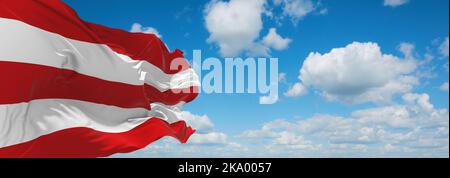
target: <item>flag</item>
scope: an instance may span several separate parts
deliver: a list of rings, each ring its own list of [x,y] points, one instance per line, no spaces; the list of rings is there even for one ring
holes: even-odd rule
[[[133,33],[84,21],[69,6],[58,0],[0,0],[0,157],[103,157],[118,153],[126,153],[140,149],[165,136],[171,136],[184,143],[194,131],[179,117],[183,104],[192,101],[198,94],[198,78],[180,50],[170,52],[162,41],[153,34]]]

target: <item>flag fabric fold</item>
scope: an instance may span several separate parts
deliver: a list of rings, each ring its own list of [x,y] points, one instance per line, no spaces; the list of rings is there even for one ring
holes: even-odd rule
[[[165,136],[171,136],[184,143],[194,131],[179,117],[182,106],[196,98],[199,84],[197,76],[179,49],[171,53],[162,41],[153,34],[133,33],[84,21],[68,6],[58,0],[0,0],[0,157],[103,157],[118,153],[126,153],[140,149]]]

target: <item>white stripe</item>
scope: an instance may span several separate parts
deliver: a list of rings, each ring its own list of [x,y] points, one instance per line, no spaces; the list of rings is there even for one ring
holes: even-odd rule
[[[0,61],[5,61],[18,62],[42,65],[58,68],[62,68],[76,71],[82,74],[110,81],[125,83],[133,85],[143,85],[144,82],[155,87],[159,90],[163,92],[170,89],[181,89],[199,85],[198,78],[193,69],[189,69],[175,74],[167,74],[157,67],[145,61],[140,61],[132,60],[127,56],[118,54],[113,51],[106,45],[90,43],[66,38],[60,35],[43,30],[16,20],[0,18]]]
[[[93,129],[99,131],[111,133],[125,132],[134,128],[141,124],[151,117],[157,117],[171,123],[179,121],[177,116],[180,116],[179,112],[184,103],[173,106],[167,106],[157,103],[151,104],[154,108],[150,111],[140,108],[127,109],[118,107],[93,103],[75,100],[61,99],[42,99],[40,100],[34,100],[28,103],[21,103],[5,105],[0,105],[0,148],[32,140],[40,136],[48,134],[59,130],[77,127],[84,127]]]

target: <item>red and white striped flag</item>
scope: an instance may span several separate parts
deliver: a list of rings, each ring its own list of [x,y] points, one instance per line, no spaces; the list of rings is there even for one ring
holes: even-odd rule
[[[180,51],[169,52],[163,42],[153,34],[132,33],[83,21],[70,7],[58,0],[0,0],[0,157],[102,157],[117,153],[125,153],[140,149],[164,136],[172,136],[184,143],[194,131],[183,120],[179,120],[179,112],[183,104],[193,100],[197,95],[199,80]],[[178,66],[173,69],[173,61],[177,61]]]

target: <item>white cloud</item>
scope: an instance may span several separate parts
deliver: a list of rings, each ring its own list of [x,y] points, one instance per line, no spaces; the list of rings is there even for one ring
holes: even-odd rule
[[[414,55],[415,45],[411,43],[404,42],[399,45],[399,51],[402,52],[406,59],[413,59],[414,57]]]
[[[271,47],[277,50],[283,50],[287,48],[289,44],[292,40],[288,38],[284,38],[280,36],[277,32],[275,28],[270,28],[269,32],[263,39],[263,44],[268,47]]]
[[[309,143],[310,142],[306,142],[302,136],[299,136],[294,134],[290,132],[282,131],[284,132],[280,132],[278,136],[274,139],[276,144],[288,145],[301,144],[305,143]]]
[[[221,55],[225,57],[234,57],[244,53],[250,56],[269,56],[270,51],[271,49],[280,50],[286,49],[292,40],[288,38],[284,38],[277,33],[275,28],[271,28],[265,37],[260,37],[260,34],[263,29],[263,22],[262,18],[264,15],[271,16],[274,14],[266,9],[266,0],[232,0],[228,1],[212,0],[206,7],[204,11],[205,17],[205,25],[210,35],[206,42],[211,44],[215,44],[219,47]]]
[[[396,149],[396,147],[391,144],[387,144],[384,146],[384,150],[388,152],[392,151]]]
[[[414,126],[410,121],[409,119],[410,117],[409,112],[405,106],[392,106],[388,107],[374,108],[369,109],[361,110],[353,112],[352,116],[360,119],[360,122],[365,123],[368,125],[370,124],[379,125],[383,125],[388,126],[394,128],[410,128]]]
[[[201,115],[203,116],[193,114],[187,111],[182,111],[178,117],[181,118],[186,121],[187,125],[191,126],[191,127],[197,131],[193,134],[189,140],[191,143],[196,144],[226,144],[227,142],[227,135],[223,133],[214,131],[214,125],[207,115]]]
[[[261,130],[249,130],[245,131],[239,135],[240,138],[244,138],[261,139],[267,138],[271,139],[271,145],[269,145],[265,148],[271,152],[277,152],[282,151],[277,149],[283,147],[290,149],[303,149],[312,150],[318,147],[317,145],[313,145],[313,142],[304,138],[302,135],[299,135],[295,132],[291,132],[290,130],[294,124],[281,119],[277,119],[277,120],[264,124]],[[278,130],[280,129],[283,130],[278,132],[274,130]]]
[[[361,123],[373,125],[381,125],[386,127],[397,128],[408,128],[412,130],[419,128],[438,128],[448,123],[448,113],[447,109],[436,109],[429,101],[429,94],[424,94],[408,93],[402,96],[405,105],[395,105],[383,107],[361,110],[353,112],[352,117],[358,118]]]
[[[214,125],[211,121],[208,116],[204,115],[203,116],[195,115],[187,111],[182,111],[180,114],[179,118],[181,118],[186,121],[186,123],[201,133],[208,132],[213,130]]]
[[[244,155],[249,150],[248,147],[235,142],[230,141],[228,135],[222,132],[214,131],[213,125],[207,115],[199,116],[186,111],[180,115],[183,116],[188,125],[192,126],[197,131],[191,136],[186,144],[179,144],[178,140],[171,137],[165,137],[151,144],[144,149],[128,154],[118,154],[113,157],[187,157],[236,157],[236,155]]]
[[[445,57],[449,57],[449,37],[446,37],[444,41],[442,43],[439,48],[441,55]]]
[[[417,104],[420,108],[425,110],[427,111],[431,111],[435,108],[434,107],[429,101],[429,95],[427,94],[422,94],[408,93],[402,96],[403,100],[409,103]]]
[[[188,111],[182,111],[178,117],[186,121],[187,125],[191,126],[192,128],[196,130],[196,131],[191,137],[189,140],[189,143],[198,145],[199,144],[206,144],[210,145],[215,144],[224,144],[222,145],[230,144],[227,139],[228,137],[225,133],[214,131],[214,125],[207,115],[201,115],[203,116],[193,114]]]
[[[449,92],[449,84],[450,83],[446,82],[444,83],[440,86],[440,90],[444,91]]]
[[[239,137],[254,138],[269,138],[274,137],[277,135],[271,130],[275,130],[281,128],[285,128],[283,129],[289,128],[292,124],[282,119],[276,119],[276,120],[266,123],[263,126],[260,130],[249,130],[245,131],[239,135]]]
[[[319,13],[320,15],[324,15],[328,14],[328,9],[326,8],[324,8],[320,10]]]
[[[313,2],[312,0],[284,0],[282,1],[284,5],[283,8],[283,15],[290,17],[293,23],[296,24],[304,17],[315,10],[316,6]]]
[[[265,148],[270,152],[283,152],[294,149],[298,152],[307,148],[306,154],[322,157],[323,156],[353,156],[352,152],[367,157],[389,155],[397,157],[409,156],[416,157],[430,153],[434,156],[442,157],[448,156],[448,140],[449,114],[447,109],[436,109],[429,101],[429,96],[425,94],[408,93],[403,96],[404,104],[398,104],[354,111],[350,117],[342,117],[330,115],[317,115],[313,117],[296,121],[288,121],[279,119],[265,124],[259,130],[250,130],[243,132],[240,136],[244,138],[259,140],[264,139],[269,141],[269,145]],[[410,152],[399,152],[397,150],[409,150]]]
[[[209,43],[217,43],[220,48],[220,53],[224,56],[235,56],[246,50],[253,48],[255,41],[259,36],[259,34],[263,27],[262,17],[264,10],[265,0],[255,0],[251,1],[245,0],[232,0],[228,2],[220,1],[215,0],[208,4],[205,10],[205,22],[207,30],[209,31],[210,35],[207,41]]]
[[[139,32],[149,34],[153,34],[160,38],[162,38],[162,36],[155,28],[151,27],[143,27],[141,24],[137,23],[133,23],[130,32]]]
[[[117,154],[112,157],[142,157],[146,158],[153,157],[159,158],[164,157],[169,158],[190,157],[194,158],[203,157],[230,157],[245,156],[249,150],[248,147],[235,142],[228,142],[226,135],[219,133],[215,133],[211,134],[206,134],[200,135],[196,134],[192,135],[188,142],[185,144],[179,144],[178,141],[171,137],[166,137],[156,142],[151,144],[147,147],[143,149],[127,154]]]
[[[292,87],[289,88],[287,92],[284,93],[285,96],[290,97],[295,97],[302,96],[307,94],[307,89],[303,84],[299,83],[295,83]]]
[[[277,119],[264,124],[258,129],[245,131],[237,137],[232,137],[234,141],[224,133],[212,131],[194,134],[186,144],[179,144],[174,138],[166,138],[152,144],[147,148],[131,154],[135,157],[448,157],[449,143],[449,110],[436,108],[430,103],[428,94],[407,93],[403,95],[401,103],[387,106],[382,106],[366,109],[356,110],[349,116],[344,117],[335,115],[317,115],[309,118],[294,120]]]
[[[303,136],[294,134],[295,133],[284,131],[278,133],[277,134],[274,138],[274,144],[278,145],[282,145],[286,146],[290,149],[314,149],[314,144],[313,146],[312,141],[306,140]]]
[[[265,57],[270,56],[270,48],[266,46],[259,42],[254,42],[249,48],[245,50],[246,54],[246,55],[255,57],[256,56],[261,56]]]
[[[274,96],[261,96],[259,102],[259,104],[263,104],[267,105],[268,104],[272,104],[276,103],[279,99],[278,95]]]
[[[215,132],[209,132],[211,133],[201,134],[193,134],[189,140],[190,143],[197,144],[226,144],[227,142],[227,135],[223,133]]]
[[[389,103],[394,94],[409,92],[414,85],[418,84],[418,78],[412,75],[417,66],[416,61],[412,59],[401,59],[395,56],[382,53],[378,44],[369,42],[365,43],[354,42],[342,48],[336,48],[325,54],[315,53],[310,53],[304,62],[300,72],[300,79],[304,85],[317,89],[329,100],[334,100],[352,104],[369,102],[384,103]],[[408,47],[401,48],[405,54],[413,54]]]
[[[409,2],[409,0],[384,0],[384,6],[396,7],[399,6],[403,5]]]

